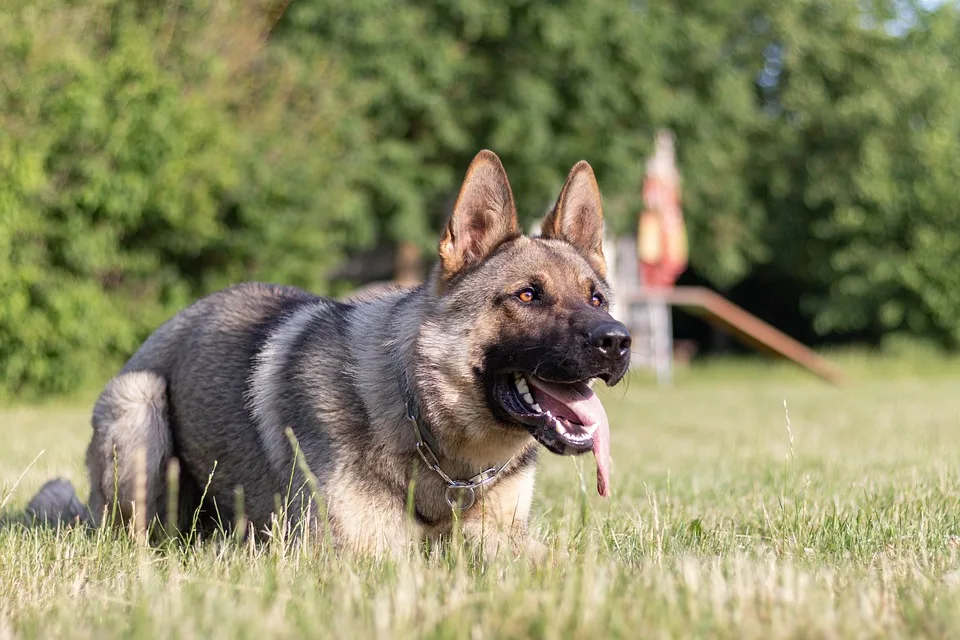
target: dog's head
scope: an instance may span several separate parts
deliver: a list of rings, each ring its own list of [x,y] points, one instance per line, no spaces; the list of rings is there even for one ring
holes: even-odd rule
[[[555,454],[575,454],[606,447],[606,414],[590,387],[597,378],[611,386],[622,380],[629,366],[630,337],[625,326],[610,316],[611,292],[605,280],[606,265],[602,249],[602,202],[591,166],[583,161],[573,167],[551,213],[543,221],[540,236],[526,237],[520,232],[511,188],[499,158],[487,150],[474,158],[439,243],[439,260],[430,283],[436,294],[436,309],[421,331],[421,352],[429,366],[426,386],[439,396],[428,403],[442,404],[443,422],[461,425],[463,440],[508,438],[504,433],[530,434]]]

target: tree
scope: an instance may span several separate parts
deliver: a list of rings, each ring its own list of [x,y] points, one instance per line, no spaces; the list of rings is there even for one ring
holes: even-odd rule
[[[878,337],[901,331],[932,338],[955,347],[960,307],[949,292],[960,284],[951,265],[957,255],[957,219],[949,185],[959,168],[957,124],[948,105],[956,104],[960,82],[954,50],[957,42],[955,9],[947,4],[933,13],[896,7],[811,3],[781,4],[770,23],[776,46],[768,63],[778,72],[762,93],[771,117],[752,165],[756,193],[771,214],[764,241],[776,250],[770,265],[778,272],[799,281],[806,293],[805,306],[820,334],[862,332]]]
[[[262,25],[246,7],[199,2],[172,12],[109,0],[83,4],[46,0],[30,4],[17,3],[0,11],[0,30],[10,36],[0,41],[0,249],[0,379],[12,393],[68,391],[132,353],[143,338],[174,311],[217,286],[251,277],[324,288],[324,272],[337,262],[341,249],[369,232],[364,198],[352,187],[351,167],[362,163],[352,149],[357,125],[348,105],[336,99],[337,72],[318,73],[316,68],[264,43]]]

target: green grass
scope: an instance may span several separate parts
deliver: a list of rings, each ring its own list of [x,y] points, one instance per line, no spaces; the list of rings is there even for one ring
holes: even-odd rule
[[[217,540],[186,548],[146,549],[124,533],[0,528],[0,638],[140,636],[182,638],[308,637],[459,638],[691,637],[777,638],[781,637],[960,636],[960,367],[946,359],[907,363],[842,356],[854,378],[844,389],[833,389],[783,367],[750,360],[682,371],[674,388],[658,390],[643,375],[604,394],[614,431],[614,497],[605,502],[583,490],[593,486],[593,461],[544,457],[539,478],[535,525],[550,550],[550,560],[540,568],[504,559],[481,567],[455,551],[387,566],[332,555],[322,544],[297,545],[277,539],[259,546]],[[65,475],[84,487],[82,457],[88,434],[89,402],[76,404],[0,408],[0,497],[8,496],[7,510],[17,510],[49,476]]]

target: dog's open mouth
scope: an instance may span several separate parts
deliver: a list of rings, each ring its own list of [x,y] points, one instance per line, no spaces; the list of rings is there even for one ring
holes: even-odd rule
[[[510,416],[529,430],[533,437],[554,453],[562,455],[578,455],[592,449],[596,460],[598,493],[603,496],[608,495],[609,480],[610,438],[608,418],[600,400],[585,381],[564,383],[550,382],[529,374],[517,371],[503,376],[498,381],[495,391],[496,400]]]

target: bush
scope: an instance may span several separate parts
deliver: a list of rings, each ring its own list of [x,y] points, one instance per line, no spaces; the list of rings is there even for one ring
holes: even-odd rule
[[[265,45],[266,23],[251,8],[199,2],[168,16],[134,4],[105,0],[79,5],[51,0],[4,9],[0,16],[0,31],[9,35],[0,42],[0,274],[0,380],[11,393],[64,392],[103,374],[177,308],[229,281],[253,277],[323,288],[323,272],[335,264],[345,243],[363,240],[365,204],[352,187],[352,137],[363,133],[347,105],[335,98],[336,73],[318,74],[315,66]]]

